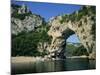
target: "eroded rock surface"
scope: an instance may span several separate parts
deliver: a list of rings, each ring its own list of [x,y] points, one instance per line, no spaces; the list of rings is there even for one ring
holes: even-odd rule
[[[50,30],[48,31],[48,35],[52,36],[52,42],[49,50],[50,52],[50,56],[53,57],[58,58],[62,58],[66,57],[64,55],[64,51],[66,44],[66,39],[73,34],[76,34],[80,40],[80,41],[87,50],[88,53],[95,58],[95,48],[96,50],[95,46],[96,48],[95,41],[95,25],[96,27],[95,20],[95,7],[91,6],[86,6],[88,7],[82,7],[80,11],[76,12],[72,13],[74,14],[68,15],[58,16],[52,19],[49,23],[51,26]],[[91,55],[92,54],[94,55]]]
[[[17,35],[18,33],[25,32],[34,31],[35,28],[40,26],[43,25],[44,21],[44,20],[40,15],[32,14],[30,10],[29,11],[28,7],[23,4],[22,6],[14,5],[12,5],[12,10],[11,8],[12,11],[11,16],[12,14],[11,20],[12,28],[11,26],[12,32],[12,34]]]

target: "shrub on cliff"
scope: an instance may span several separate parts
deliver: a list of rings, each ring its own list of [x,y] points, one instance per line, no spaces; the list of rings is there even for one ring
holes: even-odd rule
[[[95,17],[96,11],[95,13],[96,7],[94,6],[82,6],[80,10],[76,11],[69,15],[67,14],[62,16],[62,20],[60,22],[61,24],[70,20],[70,21],[75,22],[79,21],[82,17],[88,15],[88,16],[91,15],[94,17]],[[94,18],[94,20],[95,20],[95,19]]]

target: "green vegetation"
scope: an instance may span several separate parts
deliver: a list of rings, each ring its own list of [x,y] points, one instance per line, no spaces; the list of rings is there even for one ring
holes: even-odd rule
[[[88,57],[88,52],[87,51],[84,47],[83,45],[74,50],[72,55],[76,56],[87,55]]]
[[[38,42],[43,42],[41,43],[45,42],[49,42],[50,44],[51,39],[47,34],[48,28],[50,28],[46,25],[42,25],[42,26],[36,28],[35,31],[32,31],[27,33],[23,32],[16,36],[14,35],[12,35],[12,56],[43,56],[47,54],[47,52],[45,51],[42,53],[37,50],[37,46]]]
[[[12,17],[22,20],[24,20],[26,16],[30,16],[31,15],[31,11],[30,13],[20,14],[16,13],[12,14]]]
[[[63,15],[62,18],[64,19],[60,20],[60,22],[61,24],[66,21],[70,21],[68,20],[69,16],[70,15],[65,14],[67,15]]]
[[[12,6],[14,10],[15,9],[17,12],[17,9],[21,7],[21,6],[13,4],[11,4],[11,8]]]
[[[73,22],[75,22],[79,21],[82,17],[88,15],[86,16],[90,16],[90,15],[94,17],[95,18],[96,11],[96,7],[94,6],[83,6],[79,11],[75,12],[71,13],[73,14],[67,15],[67,14],[62,16],[62,20],[60,21],[61,25],[62,23],[70,20]],[[94,18],[94,20],[95,20],[95,19]]]
[[[67,56],[75,56],[88,55],[87,51],[82,44],[80,47],[80,43],[78,46],[76,46],[72,44],[69,44],[66,46],[67,50],[66,48]]]
[[[26,16],[28,16],[32,15],[32,12],[30,10],[28,13],[20,14],[18,13],[18,9],[22,7],[21,6],[13,4],[11,6],[14,10],[12,14],[11,15],[12,17],[17,18],[21,20],[24,20]],[[26,8],[27,8],[27,7],[26,6]]]
[[[70,56],[74,56],[72,55],[74,50],[78,48],[72,44],[67,44],[66,47],[66,52],[67,54],[65,55]]]

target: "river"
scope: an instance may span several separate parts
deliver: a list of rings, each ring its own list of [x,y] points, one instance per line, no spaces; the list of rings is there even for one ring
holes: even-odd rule
[[[13,74],[23,74],[32,73],[36,73],[51,72],[66,71],[70,71],[81,70],[86,70],[95,69],[96,68],[95,64],[96,64],[95,60],[89,60],[85,58],[80,58],[70,59],[71,58],[64,60],[47,61],[40,61],[33,63],[34,62],[24,63],[12,63],[11,68],[12,75]]]

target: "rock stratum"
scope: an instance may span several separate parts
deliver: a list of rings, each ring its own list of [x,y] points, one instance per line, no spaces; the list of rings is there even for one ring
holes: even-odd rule
[[[11,10],[12,8],[11,16],[12,14],[11,18],[12,34],[17,35],[22,32],[27,32],[27,33],[31,31],[32,32],[34,32],[36,28],[37,28],[45,24],[49,27],[47,31],[46,32],[47,35],[52,37],[50,43],[47,42],[49,41],[40,42],[36,45],[39,46],[36,48],[41,48],[40,52],[42,52],[46,50],[47,52],[48,53],[44,56],[47,58],[61,59],[65,59],[66,58],[65,53],[65,47],[67,43],[66,44],[66,39],[68,39],[71,35],[76,34],[80,40],[80,41],[82,44],[86,49],[89,55],[89,58],[91,58],[95,59],[96,55],[96,33],[95,35],[96,31],[96,17],[95,6],[85,6],[81,7],[81,9],[80,10],[75,12],[71,14],[67,14],[54,17],[52,19],[51,18],[47,24],[44,19],[45,18],[43,18],[39,15],[34,14],[29,10],[27,6],[23,5],[22,6],[12,5],[12,6]],[[43,29],[43,27],[40,29],[45,30],[48,28]]]

